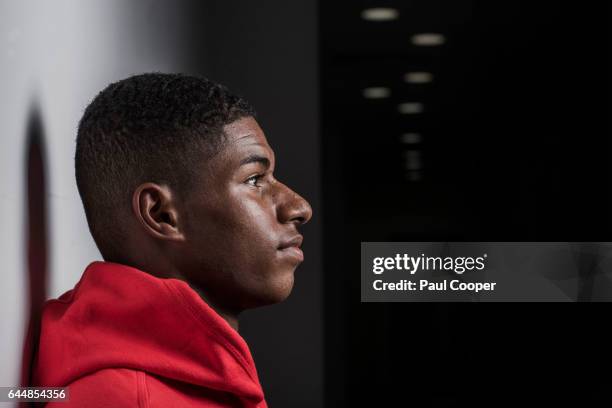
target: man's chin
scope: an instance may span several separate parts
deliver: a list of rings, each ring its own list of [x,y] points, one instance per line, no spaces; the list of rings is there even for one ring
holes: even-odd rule
[[[260,298],[260,302],[259,306],[262,306],[274,304],[282,302],[288,298],[291,293],[293,289],[294,283],[294,276],[293,272],[288,273],[280,279],[276,279],[275,281],[270,283],[267,287],[265,291]]]

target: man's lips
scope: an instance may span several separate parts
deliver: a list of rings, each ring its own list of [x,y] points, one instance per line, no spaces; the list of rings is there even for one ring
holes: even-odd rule
[[[303,241],[302,235],[297,235],[282,241],[278,248],[278,250],[287,255],[296,258],[299,262],[303,261],[304,257],[303,251],[300,248]]]
[[[291,247],[301,248],[300,247],[303,241],[303,236],[299,234],[294,236],[293,236],[283,240],[282,241],[278,248],[278,249],[282,250]]]

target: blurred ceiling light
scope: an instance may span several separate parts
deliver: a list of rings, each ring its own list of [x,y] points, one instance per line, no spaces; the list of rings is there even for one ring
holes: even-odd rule
[[[401,135],[401,142],[405,144],[417,144],[421,143],[422,139],[422,138],[421,134],[417,133],[405,133]]]
[[[432,82],[433,80],[433,74],[429,72],[409,72],[404,75],[404,81],[408,83],[419,84]]]
[[[424,105],[422,103],[416,102],[405,102],[407,103],[402,103],[398,105],[398,111],[402,114],[417,114],[422,113],[424,109]]]
[[[362,92],[363,93],[363,97],[369,99],[378,99],[390,97],[391,91],[389,88],[385,87],[367,87],[369,88],[364,88]]]
[[[422,172],[419,170],[411,170],[413,171],[409,171],[406,173],[406,177],[408,181],[415,182],[421,181],[423,178]]]
[[[369,21],[374,21],[378,22],[395,20],[399,18],[399,10],[392,8],[370,8],[362,11],[361,14],[362,19]]]
[[[446,39],[444,35],[437,33],[419,33],[421,34],[416,34],[411,37],[411,41],[413,45],[420,46],[439,46],[445,43]]]
[[[408,170],[420,170],[422,167],[422,159],[421,154],[419,151],[415,151],[409,150],[411,151],[406,151],[404,152],[405,158],[405,168]]]

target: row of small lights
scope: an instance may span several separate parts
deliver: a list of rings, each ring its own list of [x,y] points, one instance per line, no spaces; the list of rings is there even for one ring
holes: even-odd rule
[[[370,8],[362,11],[361,14],[362,19],[373,22],[386,22],[399,19],[399,10],[392,8]],[[421,169],[422,165],[421,153],[417,150],[406,150],[404,156],[406,161],[405,166],[408,171],[406,175],[410,181],[419,181],[422,177]],[[437,33],[419,33],[411,36],[410,40],[412,45],[422,47],[433,47],[443,45],[446,41],[445,35]],[[407,72],[403,78],[405,83],[414,84],[425,84],[430,83],[434,80],[434,76],[431,72],[420,71],[416,72]],[[381,99],[390,97],[391,93],[391,89],[387,87],[368,87],[363,90],[363,97],[367,99]],[[406,102],[398,104],[397,108],[399,113],[409,115],[421,114],[424,110],[424,105],[420,102]],[[410,132],[401,135],[400,140],[403,144],[412,145],[420,144],[422,141],[422,136],[420,133]]]

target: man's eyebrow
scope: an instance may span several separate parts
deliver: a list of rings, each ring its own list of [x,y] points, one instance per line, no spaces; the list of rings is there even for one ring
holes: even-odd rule
[[[253,154],[246,157],[240,161],[240,166],[241,166],[252,163],[260,163],[264,165],[266,167],[270,167],[270,160],[266,157],[260,155],[254,154]]]

